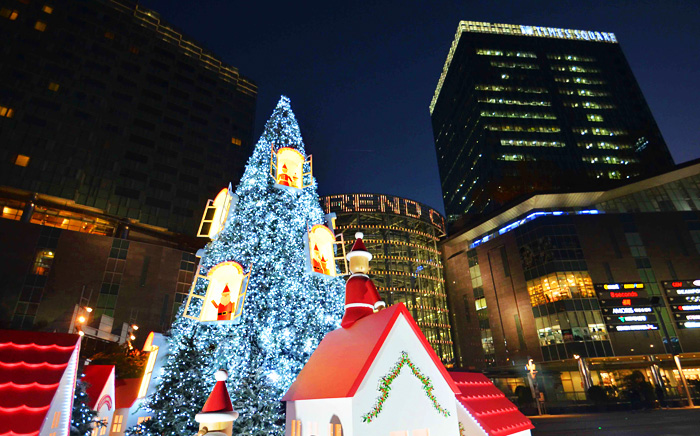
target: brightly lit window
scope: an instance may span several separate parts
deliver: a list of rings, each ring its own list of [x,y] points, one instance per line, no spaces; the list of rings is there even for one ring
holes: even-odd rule
[[[115,414],[112,428],[112,432],[115,433],[120,433],[121,431],[123,420],[124,415],[116,415]]]
[[[539,69],[539,66],[535,64],[531,64],[522,62],[516,62],[494,61],[490,61],[490,65],[497,68],[520,69],[525,69],[534,70]]]
[[[52,429],[58,427],[60,423],[60,419],[61,413],[60,411],[56,411],[53,416],[51,427]]]
[[[553,133],[560,132],[561,129],[557,126],[523,126],[501,125],[486,125],[485,128],[491,131],[505,131],[526,132]]]
[[[60,85],[59,84],[54,82],[50,82],[48,86],[48,89],[55,92],[59,90]]]
[[[521,140],[505,139],[500,140],[502,146],[515,146],[538,147],[551,147],[558,148],[565,147],[566,144],[564,142],[556,141],[549,141],[527,140]]]
[[[582,148],[589,149],[614,150],[629,149],[633,147],[628,144],[614,143],[601,141],[599,142],[578,142],[577,145]]]
[[[586,116],[588,121],[593,122],[603,122],[603,118],[601,115],[593,114],[587,114]]]
[[[535,119],[556,119],[555,115],[548,113],[521,112],[510,111],[481,111],[481,116],[486,117],[495,117],[512,118]]]
[[[562,60],[576,62],[593,62],[597,60],[591,57],[579,56],[568,54],[548,54],[546,58],[553,60]]]
[[[302,430],[301,421],[299,420],[292,420],[291,427],[291,436],[302,436]]]
[[[615,156],[583,156],[582,159],[585,162],[591,163],[608,164],[619,164],[626,165],[632,163],[636,163],[639,161],[634,158],[622,158]]]
[[[25,155],[19,154],[15,157],[14,163],[15,165],[23,167],[27,167],[30,161],[30,157]]]
[[[600,136],[613,136],[626,135],[627,132],[620,130],[612,130],[604,128],[590,128],[592,129],[584,128],[574,128],[573,131],[581,135],[585,135],[590,134]]]
[[[152,374],[157,356],[159,347],[152,345],[149,354],[143,378],[140,387],[138,394],[138,398],[143,398],[146,394],[151,380]]]
[[[602,85],[607,83],[602,80],[598,79],[582,77],[574,77],[556,76],[555,79],[556,82],[565,83],[587,84],[590,85]]]
[[[494,50],[484,49],[477,49],[476,52],[478,55],[495,56],[515,57],[528,58],[537,58],[536,54],[531,52],[507,51]]]
[[[147,416],[143,417],[139,417],[137,421],[137,425],[138,423],[139,425],[145,422],[150,420],[151,418],[150,416]]]
[[[232,137],[231,142],[233,145],[240,146],[242,145],[242,140],[236,137]]]
[[[514,99],[509,99],[490,97],[481,97],[477,100],[482,103],[504,104],[509,105],[534,106],[551,106],[551,103],[548,101],[526,101]]]
[[[497,85],[477,84],[475,86],[475,90],[482,91],[510,92],[534,93],[539,94],[548,92],[545,88],[535,87],[518,87]]]
[[[342,436],[342,425],[340,424],[331,424],[333,423],[329,424],[329,433],[328,431],[329,436]]]
[[[579,107],[589,109],[613,109],[617,107],[613,104],[605,103],[599,103],[587,101],[583,102],[565,102],[564,105],[568,107],[573,107],[577,108]]]
[[[575,298],[591,298],[595,296],[591,279],[587,271],[582,271],[578,272],[558,272],[527,281],[527,286],[532,306],[536,306],[550,302]]]
[[[5,8],[1,8],[0,11],[0,16],[1,16],[10,20],[16,20],[18,16],[18,11]]]
[[[600,69],[596,68],[591,68],[583,67],[575,65],[552,65],[552,69],[555,71],[569,72],[584,73],[600,73]]]
[[[44,250],[39,250],[36,255],[34,265],[33,263],[32,273],[36,275],[48,275],[54,259],[54,252],[45,248]]]
[[[2,106],[0,106],[0,117],[12,118],[14,115],[14,109]]]
[[[37,21],[34,26],[34,29],[39,30],[37,31],[44,32],[46,29],[47,25],[46,23],[41,21]]]
[[[503,155],[499,156],[498,160],[507,161],[532,161],[536,160],[534,156],[523,154],[501,154]]]

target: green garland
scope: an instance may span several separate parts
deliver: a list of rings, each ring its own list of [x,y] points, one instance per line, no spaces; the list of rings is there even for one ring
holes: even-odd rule
[[[362,416],[363,422],[369,423],[379,415],[387,398],[391,389],[391,385],[398,375],[404,365],[408,365],[414,375],[421,381],[422,387],[428,397],[432,402],[435,409],[441,414],[446,417],[450,416],[450,412],[444,408],[440,406],[436,398],[433,394],[434,387],[431,382],[429,377],[423,375],[417,367],[409,358],[406,352],[402,350],[400,359],[390,371],[387,375],[383,376],[379,384],[378,389],[381,393],[371,411]]]
[[[460,420],[459,424],[460,436],[465,436],[465,429],[463,424]]]

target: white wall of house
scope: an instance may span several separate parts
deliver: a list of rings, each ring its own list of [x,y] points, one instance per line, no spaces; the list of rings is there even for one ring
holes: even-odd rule
[[[59,386],[55,394],[45,418],[38,436],[69,436],[70,419],[77,376],[78,359],[80,347],[79,343],[75,348],[59,383]]]
[[[292,428],[299,428],[295,421],[301,421],[301,435],[295,432],[293,436],[329,436],[329,424],[335,425],[338,424],[342,425],[343,436],[348,436],[353,435],[352,426],[352,398],[337,398],[335,399],[326,399],[287,401],[286,408],[286,417],[285,436],[292,436]],[[334,432],[331,436],[335,436]]]
[[[427,429],[430,436],[459,436],[459,431],[455,395],[403,315],[400,315],[379,352],[353,400],[353,433],[347,433],[343,436],[389,436],[394,432],[405,432],[410,436],[413,432]],[[362,417],[373,408],[381,393],[378,389],[382,377],[386,376],[400,359],[402,351],[406,351],[409,357],[423,375],[429,377],[434,388],[433,394],[441,407],[449,411],[450,415],[446,417],[438,412],[424,391],[421,382],[405,364],[397,378],[393,381],[390,392],[381,412],[371,423],[363,422]]]

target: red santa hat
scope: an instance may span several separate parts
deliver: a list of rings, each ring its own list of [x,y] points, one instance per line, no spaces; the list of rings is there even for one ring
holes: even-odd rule
[[[227,293],[231,293],[230,292],[228,285],[226,283],[224,290],[222,291],[222,295]]]
[[[211,423],[232,422],[236,420],[239,414],[233,410],[232,404],[225,382],[228,378],[228,373],[224,370],[220,370],[215,373],[216,383],[201,412],[195,416],[195,421],[202,423]]]
[[[349,261],[352,257],[359,256],[366,257],[369,262],[372,258],[372,253],[368,252],[364,244],[362,239],[364,236],[362,232],[357,232],[355,235],[356,240],[354,244],[349,253],[347,253],[346,257]]]

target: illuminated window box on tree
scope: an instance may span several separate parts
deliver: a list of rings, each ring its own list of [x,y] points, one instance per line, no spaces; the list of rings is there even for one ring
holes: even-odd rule
[[[321,224],[317,224],[312,227],[308,231],[304,238],[307,271],[312,274],[324,277],[335,277],[347,274],[348,269],[345,254],[344,240],[342,233],[336,236],[331,229]],[[343,266],[342,271],[336,266],[339,260]]]
[[[200,225],[197,235],[199,237],[208,237],[213,240],[223,230],[229,214],[233,212],[238,201],[237,195],[233,193],[230,183],[227,188],[222,189],[213,200],[208,200]]]
[[[245,273],[243,268],[239,263],[232,261],[227,261],[216,265],[210,269],[206,277],[198,274],[193,281],[183,315],[184,317],[202,322],[236,322],[242,313],[247,291],[250,273]],[[195,293],[196,286],[200,279],[209,280],[204,296]],[[191,313],[198,311],[198,316]]]
[[[305,188],[311,185],[313,180],[312,171],[312,158],[310,154],[306,159],[303,154],[294,148],[286,147],[279,148],[276,152],[274,145],[271,148],[270,173],[275,182],[275,187],[292,190]]]

